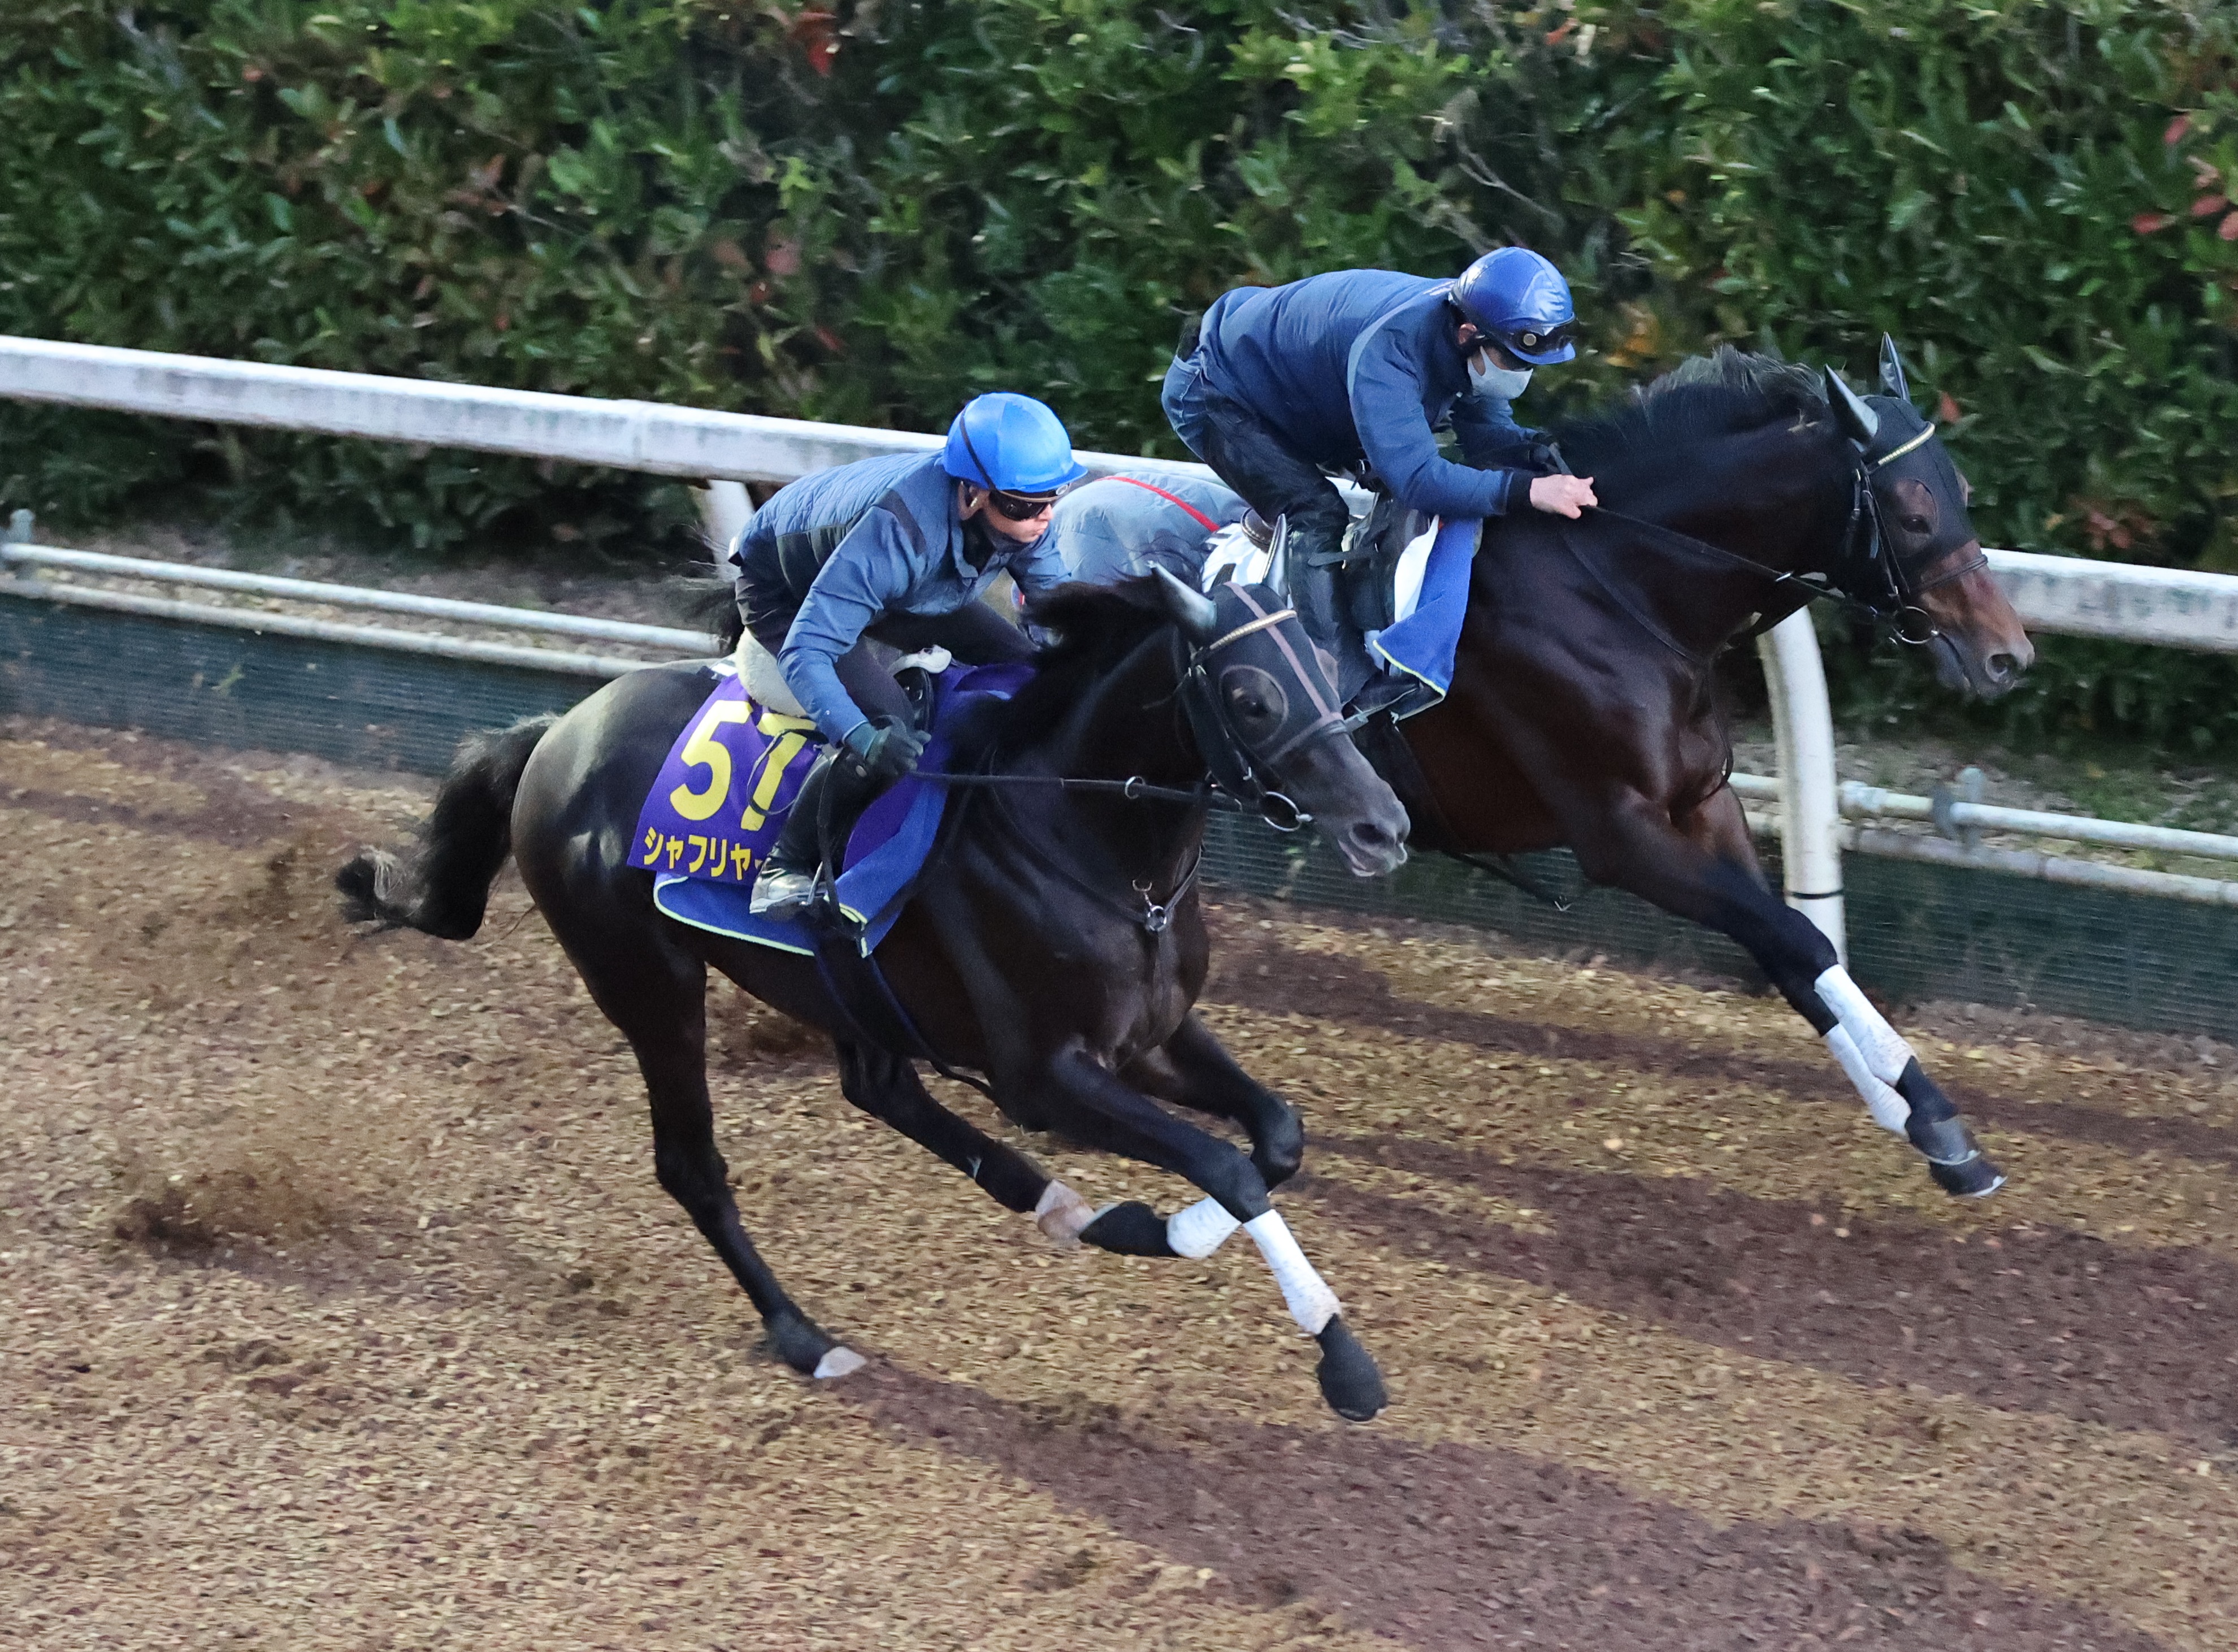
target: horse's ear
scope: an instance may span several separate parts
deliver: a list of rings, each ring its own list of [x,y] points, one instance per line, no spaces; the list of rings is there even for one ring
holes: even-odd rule
[[[1900,400],[1908,400],[1907,379],[1897,347],[1890,335],[1884,334],[1879,355],[1879,377],[1884,394]]]
[[[1877,433],[1879,421],[1877,414],[1858,397],[1831,366],[1822,370],[1828,399],[1839,429],[1861,448],[1869,448]]]
[[[1162,565],[1155,569],[1167,610],[1191,642],[1201,647],[1211,641],[1217,634],[1219,624],[1216,607],[1213,601],[1190,587]]]

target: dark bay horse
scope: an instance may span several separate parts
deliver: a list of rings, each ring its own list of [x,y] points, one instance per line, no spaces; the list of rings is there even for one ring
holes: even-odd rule
[[[1420,845],[1499,855],[1568,845],[1589,880],[1625,889],[1738,941],[1824,1040],[1881,1125],[1908,1137],[1947,1191],[1985,1195],[2003,1182],[1911,1049],[1855,986],[1824,935],[1765,884],[1740,803],[1728,786],[1730,735],[1712,694],[1710,661],[1755,618],[1784,615],[1808,595],[1798,579],[1837,590],[1930,647],[1944,685],[1989,698],[2010,690],[2034,655],[2019,620],[1990,577],[1967,511],[1967,489],[1941,441],[1905,397],[1901,360],[1884,343],[1882,395],[1859,399],[1835,376],[1728,349],[1681,366],[1617,411],[1558,430],[1560,449],[1575,474],[1592,476],[1604,508],[1573,522],[1529,510],[1489,527],[1475,561],[1451,694],[1437,707],[1363,737],[1414,815]]]
[[[1295,1319],[1321,1346],[1318,1380],[1333,1409],[1363,1420],[1386,1403],[1381,1377],[1268,1198],[1299,1166],[1304,1139],[1296,1112],[1242,1071],[1193,1014],[1208,956],[1195,890],[1208,773],[1275,819],[1303,811],[1361,877],[1390,872],[1405,859],[1406,813],[1344,734],[1334,689],[1294,614],[1262,587],[1224,586],[1208,600],[1165,574],[1112,587],[1063,587],[1035,615],[1055,635],[1030,683],[958,735],[957,773],[1030,777],[953,793],[925,875],[876,956],[907,1015],[945,1065],[984,1073],[995,1103],[1015,1121],[1141,1159],[1185,1178],[1209,1197],[1164,1220],[1139,1203],[1091,1211],[1077,1194],[937,1102],[907,1058],[865,1040],[813,959],[688,927],[655,909],[651,873],[626,866],[640,806],[674,742],[716,681],[703,664],[645,668],[613,681],[560,720],[541,719],[467,743],[411,853],[362,853],[337,875],[349,917],[462,939],[480,928],[490,886],[508,856],[599,1007],[632,1044],[650,1094],[656,1172],[753,1300],[777,1353],[800,1372],[833,1377],[863,1363],[793,1304],[744,1231],[715,1140],[705,1065],[705,994],[710,965],[765,1003],[833,1034],[845,1097],[922,1144],[1053,1237],[1132,1254],[1206,1256],[1241,1224],[1259,1245]],[[1160,1106],[1162,1100],[1237,1122],[1252,1140],[1249,1156]],[[1056,778],[1085,779],[1103,790],[1066,788]]]

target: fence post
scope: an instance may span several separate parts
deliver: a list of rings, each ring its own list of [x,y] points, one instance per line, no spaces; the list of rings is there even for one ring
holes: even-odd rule
[[[1844,963],[1847,961],[1834,738],[1823,664],[1810,612],[1806,607],[1758,637],[1758,645],[1770,693],[1781,791],[1783,872],[1786,903],[1806,916],[1829,938]]]

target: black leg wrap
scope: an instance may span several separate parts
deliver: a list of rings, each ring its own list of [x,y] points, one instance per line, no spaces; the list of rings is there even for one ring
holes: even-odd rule
[[[1938,1085],[1925,1074],[1916,1056],[1910,1058],[1893,1086],[1910,1105],[1912,1121],[1938,1123],[1957,1118],[1957,1109]]]
[[[1912,1109],[1906,1124],[1906,1137],[1928,1160],[1932,1178],[1946,1191],[1960,1197],[1983,1197],[2003,1184],[2005,1178],[1978,1148],[1953,1104],[1924,1073],[1916,1058],[1907,1064],[1895,1087]]]
[[[1166,1220],[1143,1202],[1131,1201],[1113,1205],[1097,1215],[1078,1235],[1080,1241],[1118,1254],[1162,1257],[1176,1257],[1167,1239]]]
[[[1338,1415],[1354,1423],[1371,1420],[1388,1405],[1388,1395],[1377,1365],[1339,1316],[1333,1316],[1315,1338],[1323,1352],[1315,1374],[1325,1400]]]

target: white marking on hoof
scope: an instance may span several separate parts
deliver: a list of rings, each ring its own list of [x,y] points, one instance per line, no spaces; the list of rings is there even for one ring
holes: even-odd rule
[[[844,1377],[864,1368],[868,1363],[864,1357],[843,1345],[834,1345],[820,1359],[812,1374],[814,1380],[833,1380]]]
[[[1814,989],[1830,1011],[1835,1014],[1864,1058],[1870,1071],[1884,1084],[1894,1085],[1915,1055],[1910,1046],[1876,1010],[1841,965],[1837,965],[1826,970],[1814,983]]]
[[[1047,1237],[1060,1247],[1069,1248],[1078,1244],[1078,1235],[1094,1220],[1096,1213],[1076,1191],[1055,1178],[1050,1179],[1033,1211],[1036,1223]]]
[[[1306,1258],[1280,1213],[1271,1211],[1243,1224],[1244,1231],[1252,1237],[1273,1272],[1293,1317],[1308,1336],[1318,1336],[1326,1324],[1341,1310],[1338,1299]]]
[[[1868,1106],[1875,1123],[1897,1134],[1904,1134],[1910,1107],[1902,1096],[1881,1080],[1873,1071],[1846,1027],[1838,1025],[1824,1035],[1825,1043]]]
[[[1198,1260],[1213,1255],[1242,1224],[1217,1201],[1208,1196],[1196,1203],[1168,1217],[1166,1224],[1167,1244],[1179,1256]]]

